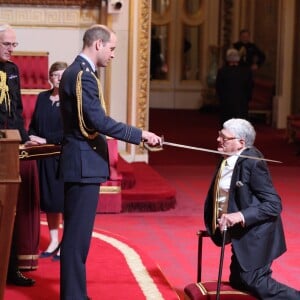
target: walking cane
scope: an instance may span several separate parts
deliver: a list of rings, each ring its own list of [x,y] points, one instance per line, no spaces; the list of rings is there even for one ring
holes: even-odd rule
[[[226,239],[227,228],[225,225],[225,227],[222,234],[222,243],[220,259],[219,268],[218,276],[217,289],[216,296],[216,300],[219,300],[220,298],[220,291],[221,285],[222,271],[223,267],[224,255]]]

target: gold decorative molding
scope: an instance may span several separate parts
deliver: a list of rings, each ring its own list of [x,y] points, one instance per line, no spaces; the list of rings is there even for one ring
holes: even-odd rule
[[[21,5],[31,5],[50,6],[54,5],[57,6],[61,6],[74,5],[83,7],[90,6],[95,6],[99,5],[100,0],[0,0],[0,4]]]
[[[50,7],[46,9],[40,6],[30,7],[32,6],[24,6],[20,7],[16,6],[7,6],[1,7],[0,14],[0,19],[2,23],[8,23],[13,26],[40,27],[72,27],[88,27],[93,24],[99,22],[99,16],[100,12],[98,8],[86,8],[71,6],[73,7]]]
[[[149,72],[150,38],[151,16],[151,1],[145,0],[140,0],[142,1],[135,2],[136,6],[132,3],[130,3],[130,13],[129,17],[130,21],[129,28],[129,60],[128,64],[129,68],[128,73],[128,80],[131,84],[128,90],[128,97],[129,101],[127,106],[128,110],[127,118],[129,121],[136,120],[135,126],[144,129],[148,129],[148,114],[149,92]],[[144,154],[144,150],[141,146],[136,149],[136,154]],[[127,144],[126,151],[131,153],[133,145]],[[132,107],[135,107],[135,112],[133,112]],[[136,66],[134,70],[132,70],[133,66]]]
[[[223,6],[222,17],[222,28],[223,52],[223,56],[224,56],[227,49],[230,48],[231,44],[231,40],[233,28],[233,7],[234,3],[233,0],[224,0]]]
[[[150,15],[150,8],[148,0],[143,0],[145,1],[140,1],[138,32],[138,57],[137,68],[138,66],[137,79],[138,85],[137,87],[138,93],[137,122],[137,126],[141,128],[147,128],[147,121],[146,123],[147,116],[148,98],[149,90],[149,57],[150,35],[150,28],[151,24]]]
[[[149,37],[151,25],[151,1],[145,0],[139,1],[138,20],[138,43],[137,47],[138,51],[137,60],[137,98],[136,119],[137,121],[136,126],[140,128],[147,129],[148,125],[148,115],[149,93],[149,71],[150,39]],[[138,148],[137,152],[140,154],[144,152],[143,148]]]
[[[181,10],[180,9],[181,14],[181,18],[184,24],[186,24],[190,26],[197,26],[203,24],[205,18],[204,1],[200,1],[200,6],[198,10],[193,14],[187,13],[184,6],[185,2],[184,0],[180,0],[180,4]]]
[[[172,19],[171,12],[171,5],[169,5],[166,10],[163,14],[158,13],[158,12],[154,11],[150,12],[152,13],[152,23],[159,26],[166,25],[170,23]]]

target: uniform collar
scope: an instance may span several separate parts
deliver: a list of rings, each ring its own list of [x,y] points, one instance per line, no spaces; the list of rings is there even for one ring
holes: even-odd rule
[[[86,54],[80,53],[79,56],[80,56],[87,61],[90,65],[94,73],[96,70],[95,64],[90,60],[90,58],[85,55]]]

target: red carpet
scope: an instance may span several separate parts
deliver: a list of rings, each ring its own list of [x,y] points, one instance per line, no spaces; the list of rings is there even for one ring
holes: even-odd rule
[[[149,256],[125,239],[119,236],[100,230],[98,230],[93,233],[92,243],[87,263],[87,271],[88,291],[89,295],[93,300],[112,299],[132,300],[133,299],[151,299],[155,300],[162,299],[179,300],[178,296],[167,281],[158,266]],[[38,271],[28,272],[28,276],[31,276],[37,280],[36,286],[25,288],[13,286],[7,286],[5,293],[5,300],[23,300],[27,299],[50,300],[59,299],[59,262],[52,262],[51,259],[39,259]],[[46,226],[41,226],[41,248],[45,248],[47,235],[48,235]]]
[[[168,281],[180,296],[184,300],[183,291],[184,286],[196,280],[197,246],[197,238],[196,233],[199,228],[203,228],[203,203],[215,167],[216,157],[210,154],[194,151],[180,150],[171,153],[171,148],[166,148],[163,152],[151,153],[151,165],[160,176],[166,179],[171,187],[176,190],[176,207],[165,211],[147,212],[126,212],[119,214],[97,214],[94,230],[101,233],[106,231],[125,237],[139,247],[141,253],[146,253],[160,266]],[[299,203],[300,159],[296,154],[299,149],[297,145],[287,144],[284,131],[276,129],[257,123],[257,146],[270,158],[282,160],[284,164],[269,164],[275,187],[282,198],[283,208],[282,215],[288,250],[285,254],[275,261],[273,265],[274,277],[282,282],[299,289],[300,285],[299,266],[299,259],[300,239],[298,239],[300,207]],[[150,115],[150,126],[152,130],[157,129],[170,140],[197,146],[214,148],[216,144],[216,114],[205,114],[199,111],[183,111],[151,110]],[[102,261],[101,250],[94,249],[94,241],[88,261],[89,270],[94,267],[96,275],[88,274],[100,279],[89,278],[89,287],[90,295],[94,296],[94,289],[103,289],[101,282],[106,280],[101,274],[102,270],[117,268],[115,263],[107,265],[106,261]],[[216,247],[207,239],[204,246],[204,255],[203,281],[216,280],[218,273],[218,265],[220,249]],[[56,300],[58,296],[57,291],[58,277],[49,274],[40,261],[39,270],[30,274],[38,280],[38,285],[32,289],[39,289],[40,285],[39,295],[54,295]],[[6,292],[8,297],[13,291],[18,290],[17,298],[4,298],[10,300],[48,299],[32,297],[31,288],[21,288],[9,287]],[[118,274],[112,281],[108,281],[110,299],[123,299],[110,293],[119,288]],[[230,258],[230,247],[226,247],[225,261],[223,273],[224,279],[228,278],[228,262]],[[165,300],[174,299],[172,294],[166,296]],[[45,235],[41,242],[46,246]],[[93,266],[95,258],[100,260]],[[106,299],[97,295],[95,299]],[[97,267],[99,263],[103,264],[103,268]],[[154,270],[158,270],[154,264]]]
[[[136,162],[130,164],[132,168],[135,179],[135,184],[131,188],[122,190],[122,212],[131,211],[162,211],[170,209],[175,207],[176,201],[176,193],[175,189],[171,186],[167,180],[163,178],[160,174],[144,162]]]
[[[110,215],[98,215],[95,226],[97,228],[104,229],[127,237],[149,254],[161,267],[169,282],[184,300],[182,291],[184,286],[196,280],[197,248],[197,239],[196,232],[203,227],[203,204],[213,171],[215,166],[190,165],[186,166],[167,165],[169,166],[155,166],[156,170],[172,183],[177,192],[177,203],[175,208],[167,211],[151,213],[134,212]],[[274,277],[278,280],[299,289],[300,285],[300,277],[296,275],[300,272],[299,256],[300,241],[298,235],[300,209],[299,200],[299,188],[300,176],[299,167],[271,166],[271,171],[275,187],[282,198],[283,204],[283,211],[282,215],[288,251],[273,263]],[[203,280],[217,280],[220,249],[213,245],[210,239],[205,239],[203,255],[204,259],[203,274]],[[226,248],[225,260],[223,272],[223,278],[227,280],[229,273],[230,246]]]

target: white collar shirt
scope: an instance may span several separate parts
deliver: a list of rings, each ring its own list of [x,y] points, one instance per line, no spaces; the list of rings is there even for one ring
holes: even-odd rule
[[[93,72],[97,71],[96,70],[95,64],[93,63],[89,57],[82,53],[79,54],[79,55],[84,58],[84,59],[88,61],[88,62],[92,68]]]
[[[234,168],[238,158],[238,155],[233,155],[229,157],[226,160],[225,166],[223,168],[219,182],[218,190],[218,214],[219,216],[227,212],[227,208],[229,197],[229,191],[231,183],[231,180]],[[237,154],[239,154],[244,150],[240,150],[242,151],[237,152]]]

